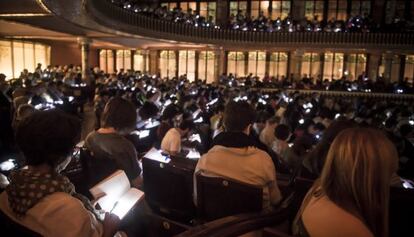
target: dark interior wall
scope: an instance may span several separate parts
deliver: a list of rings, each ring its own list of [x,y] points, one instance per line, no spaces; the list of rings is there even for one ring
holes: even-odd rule
[[[80,46],[76,43],[60,42],[53,42],[47,42],[51,47],[51,65],[66,65],[70,64],[81,65],[81,50]],[[91,67],[98,66],[98,49],[91,47],[89,51],[89,64]]]

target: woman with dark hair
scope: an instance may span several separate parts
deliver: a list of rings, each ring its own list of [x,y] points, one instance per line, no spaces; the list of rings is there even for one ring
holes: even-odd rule
[[[74,147],[80,137],[80,121],[59,111],[50,110],[48,111],[37,111],[20,122],[16,134],[16,141],[26,160],[28,168],[13,172],[10,176],[10,184],[0,196],[0,210],[11,220],[43,236],[113,236],[120,220],[112,214],[106,214],[103,224],[98,220],[99,215],[90,203],[88,199],[76,193],[73,184],[64,176],[59,174],[69,162]]]
[[[93,158],[92,163],[102,163],[114,163],[116,167],[108,167],[111,168],[124,170],[130,181],[132,186],[136,187],[140,187],[142,180],[140,176],[141,170],[137,158],[137,153],[133,144],[124,137],[136,128],[137,115],[135,106],[130,102],[120,97],[116,97],[109,100],[104,109],[101,121],[101,127],[96,131],[91,132],[87,137],[85,141],[85,145],[92,154]],[[105,173],[106,174],[96,175],[103,178],[111,174]],[[93,170],[97,173],[101,172],[104,173],[104,170]]]

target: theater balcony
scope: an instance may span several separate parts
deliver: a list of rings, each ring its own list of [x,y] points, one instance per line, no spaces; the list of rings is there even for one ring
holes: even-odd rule
[[[182,24],[150,17],[143,15],[137,14],[133,11],[114,5],[110,0],[86,0],[86,8],[88,13],[99,23],[107,27],[116,29],[123,32],[135,35],[182,42],[208,44],[226,47],[236,47],[241,48],[245,47],[254,48],[283,47],[295,48],[295,47],[318,48],[369,49],[386,49],[393,50],[404,49],[414,46],[414,32],[408,32],[400,33],[392,32],[387,33],[373,32],[368,33],[318,32],[277,32],[241,31],[229,29],[221,29],[197,27],[187,24]]]

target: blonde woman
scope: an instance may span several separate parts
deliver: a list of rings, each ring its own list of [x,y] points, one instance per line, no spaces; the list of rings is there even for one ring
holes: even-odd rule
[[[350,236],[357,237],[388,236],[388,205],[390,185],[392,174],[396,172],[398,165],[397,151],[392,143],[379,131],[367,128],[351,128],[343,131],[336,137],[328,153],[327,158],[320,177],[315,183],[306,196],[294,223],[293,230],[294,234],[300,236],[323,237],[327,236],[346,237]]]

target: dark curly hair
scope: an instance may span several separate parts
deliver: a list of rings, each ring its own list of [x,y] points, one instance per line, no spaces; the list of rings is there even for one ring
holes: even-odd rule
[[[244,101],[240,101],[236,102],[234,101],[230,101],[225,108],[223,119],[224,126],[227,132],[241,132],[245,130],[249,126],[247,125],[253,124],[256,118],[256,113],[250,104]]]
[[[71,153],[74,147],[80,138],[81,130],[81,124],[80,120],[59,110],[50,110],[46,111],[36,111],[31,115],[22,120],[19,124],[16,131],[16,142],[25,157],[27,165],[31,165],[35,166],[43,164],[47,164],[54,168],[64,161]]]

